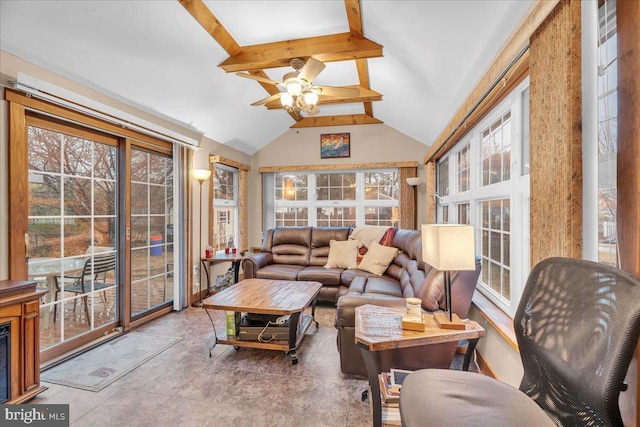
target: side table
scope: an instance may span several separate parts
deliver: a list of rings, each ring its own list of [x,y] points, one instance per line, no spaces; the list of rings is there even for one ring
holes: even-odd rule
[[[413,347],[462,340],[468,340],[469,344],[462,369],[467,370],[478,340],[484,335],[484,330],[477,322],[470,320],[464,320],[465,330],[440,329],[432,315],[425,313],[426,327],[425,332],[403,330],[401,326],[402,310],[366,304],[355,309],[355,340],[363,355],[367,371],[371,393],[370,398],[373,405],[373,427],[382,427],[382,408],[378,376],[381,372],[378,366],[374,352],[401,348]]]
[[[239,273],[240,263],[243,257],[244,252],[237,251],[239,252],[229,254],[222,252],[216,252],[213,257],[209,258],[201,258],[201,262],[204,269],[206,275],[207,291],[207,295],[209,294],[210,284],[210,272],[211,264],[221,263],[226,262],[231,262],[234,273],[234,283],[237,283],[239,280]]]

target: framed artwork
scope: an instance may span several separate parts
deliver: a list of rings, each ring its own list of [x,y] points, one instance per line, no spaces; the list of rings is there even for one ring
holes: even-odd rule
[[[330,158],[346,158],[350,157],[350,133],[335,133],[333,134],[320,134],[321,159]]]

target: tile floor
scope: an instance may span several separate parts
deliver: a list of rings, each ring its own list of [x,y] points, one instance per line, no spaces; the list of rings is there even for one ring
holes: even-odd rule
[[[367,382],[360,378],[341,374],[336,346],[336,330],[333,325],[335,308],[319,306],[315,313],[321,327],[310,327],[297,353],[300,363],[292,365],[289,357],[282,352],[253,349],[234,350],[231,346],[217,345],[209,359],[208,348],[215,338],[211,323],[203,308],[191,308],[164,316],[136,329],[140,332],[182,338],[179,342],[99,392],[93,392],[42,382],[50,388],[29,403],[70,403],[71,425],[75,427],[192,426],[252,426],[343,426],[354,427],[371,425],[368,402],[361,402],[361,392],[367,388]],[[225,326],[222,312],[209,310],[218,329]]]

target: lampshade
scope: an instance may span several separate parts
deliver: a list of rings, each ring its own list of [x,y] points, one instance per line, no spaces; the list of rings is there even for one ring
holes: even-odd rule
[[[407,184],[413,187],[414,187],[420,184],[421,180],[421,178],[419,177],[407,177],[406,180]]]
[[[422,226],[422,242],[423,260],[428,264],[441,271],[464,271],[475,270],[475,260],[474,235],[473,226],[468,225],[448,224],[428,224]]]
[[[193,178],[197,180],[201,183],[209,178],[211,174],[211,170],[207,169],[192,169],[191,172]]]

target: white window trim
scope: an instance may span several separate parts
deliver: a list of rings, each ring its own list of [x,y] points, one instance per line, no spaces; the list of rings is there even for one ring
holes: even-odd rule
[[[234,218],[232,219],[234,226],[233,237],[236,247],[239,243],[239,214],[238,210],[239,188],[239,169],[219,163],[214,163],[214,170],[217,169],[225,170],[234,174],[233,196],[233,200],[214,198],[213,203],[214,212],[216,208],[232,208]],[[217,223],[214,215],[213,222],[214,232],[217,231]],[[213,193],[215,196],[215,191]]]
[[[449,195],[441,195],[437,198],[438,220],[442,221],[442,206],[448,206],[449,223],[458,223],[457,204],[470,203],[469,222],[474,225],[476,236],[476,253],[481,254],[481,240],[480,235],[481,213],[478,207],[480,202],[499,199],[510,199],[510,300],[506,301],[481,282],[482,275],[479,280],[478,290],[508,314],[514,316],[530,270],[529,238],[529,207],[528,203],[530,196],[529,175],[521,175],[522,127],[522,94],[529,86],[529,77],[512,90],[512,92],[466,135],[438,162],[438,167],[447,157],[449,161]],[[511,110],[511,171],[510,180],[482,186],[481,132]],[[468,191],[458,193],[457,155],[466,145],[470,145],[470,183]]]
[[[356,226],[365,225],[365,207],[395,207],[399,209],[401,200],[364,200],[364,174],[370,172],[395,172],[399,174],[398,168],[386,168],[382,169],[339,170],[338,170],[315,171],[309,172],[280,172],[274,175],[305,175],[308,177],[307,186],[308,195],[309,199],[304,201],[287,201],[275,199],[275,184],[273,195],[271,196],[274,201],[273,212],[268,214],[274,218],[274,223],[277,223],[275,216],[275,211],[279,208],[308,208],[308,222],[309,226],[316,226],[317,222],[317,209],[324,207],[356,207]],[[324,173],[334,174],[355,173],[356,177],[356,200],[315,200],[315,196],[317,192],[317,185],[316,178],[318,174],[326,174]]]

